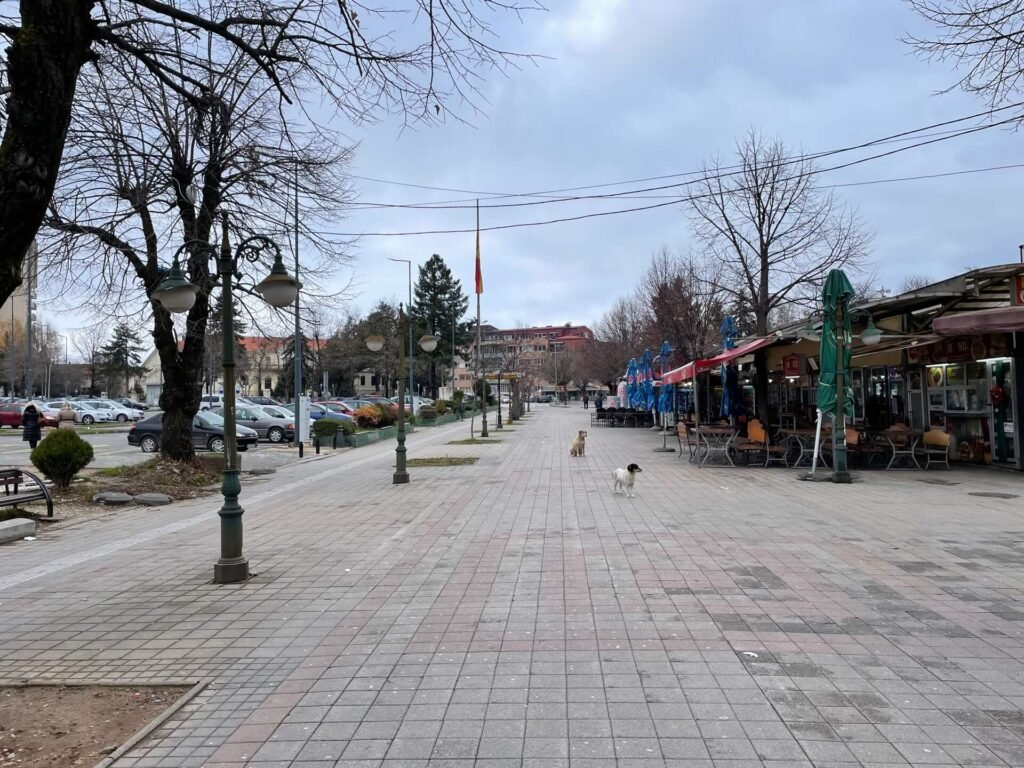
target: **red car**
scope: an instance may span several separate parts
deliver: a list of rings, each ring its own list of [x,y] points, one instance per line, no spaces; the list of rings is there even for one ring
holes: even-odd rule
[[[21,428],[22,414],[27,403],[5,403],[0,406],[0,427],[7,426],[17,429]],[[57,427],[60,413],[51,410],[44,410],[41,412],[40,427]]]
[[[350,405],[341,401],[318,401],[316,404],[336,413],[341,413],[351,417],[354,415],[355,411]]]

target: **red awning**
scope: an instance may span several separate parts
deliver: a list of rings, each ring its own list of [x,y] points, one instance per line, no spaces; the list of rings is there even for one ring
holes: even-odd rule
[[[936,318],[932,323],[934,333],[943,336],[957,336],[993,333],[1024,331],[1024,305],[963,313]]]
[[[724,351],[711,358],[691,362],[681,367],[665,373],[662,379],[664,383],[678,383],[688,379],[692,379],[696,374],[709,370],[726,362],[751,353],[775,342],[777,337],[773,335],[755,339],[735,348]]]

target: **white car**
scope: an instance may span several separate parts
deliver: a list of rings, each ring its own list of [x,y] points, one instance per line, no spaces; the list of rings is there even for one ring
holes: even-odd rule
[[[114,401],[98,399],[94,400],[78,401],[83,402],[87,405],[97,409],[110,411],[114,419],[119,422],[136,421],[142,419],[143,415],[142,411],[128,407]]]
[[[93,408],[80,401],[69,401],[69,405],[75,412],[75,422],[85,425],[89,425],[99,422],[110,422],[114,420],[114,416],[109,410]],[[64,401],[51,401],[48,406],[60,410]]]

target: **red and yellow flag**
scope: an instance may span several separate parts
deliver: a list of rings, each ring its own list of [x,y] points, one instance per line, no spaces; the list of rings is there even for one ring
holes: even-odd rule
[[[476,249],[475,272],[475,293],[478,295],[483,293],[483,283],[481,267],[480,246],[479,211],[479,202],[477,199],[476,208]]]

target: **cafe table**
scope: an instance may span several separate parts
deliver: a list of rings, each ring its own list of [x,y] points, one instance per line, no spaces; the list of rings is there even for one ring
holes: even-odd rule
[[[699,425],[697,429],[698,447],[703,446],[704,452],[698,463],[698,467],[702,467],[712,456],[723,456],[730,466],[735,466],[731,455],[731,451],[737,433],[733,427],[725,426]]]

